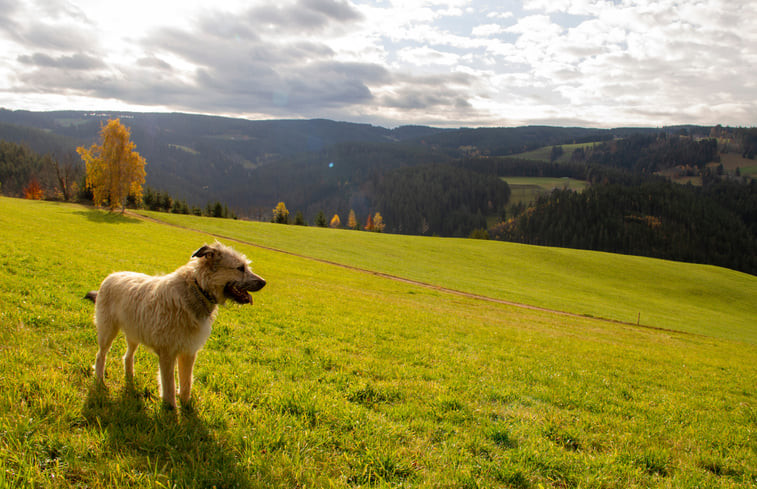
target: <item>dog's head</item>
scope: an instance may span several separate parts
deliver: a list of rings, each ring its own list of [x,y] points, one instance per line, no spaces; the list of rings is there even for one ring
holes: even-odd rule
[[[210,245],[204,245],[193,254],[192,258],[198,260],[198,264],[196,276],[199,285],[216,299],[219,304],[223,304],[227,298],[241,304],[252,304],[252,298],[249,292],[255,292],[263,288],[266,284],[265,280],[251,271],[249,262],[245,256],[231,248],[217,242]]]

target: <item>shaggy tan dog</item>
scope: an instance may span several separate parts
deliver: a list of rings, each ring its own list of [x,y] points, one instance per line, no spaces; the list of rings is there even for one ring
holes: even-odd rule
[[[133,272],[116,272],[105,278],[98,291],[89,292],[85,297],[95,302],[95,320],[99,347],[94,368],[97,377],[103,382],[106,356],[119,330],[123,330],[127,343],[127,351],[123,358],[126,378],[133,377],[134,354],[139,344],[143,344],[158,354],[163,401],[171,407],[176,406],[176,392],[174,372],[177,361],[182,405],[188,403],[191,395],[192,373],[196,355],[208,338],[218,305],[229,299],[241,304],[252,304],[250,293],[265,287],[265,280],[253,273],[245,256],[217,242],[211,245],[205,245],[195,252],[189,262],[172,273],[162,276],[150,276]]]

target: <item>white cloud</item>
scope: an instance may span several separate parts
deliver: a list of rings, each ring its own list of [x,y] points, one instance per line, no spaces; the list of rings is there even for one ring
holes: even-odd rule
[[[508,19],[514,17],[513,13],[509,11],[505,11],[503,12],[490,12],[487,14],[487,18],[494,19]]]
[[[505,29],[501,26],[497,24],[484,24],[482,25],[476,26],[472,29],[471,34],[475,37],[488,37],[496,35],[505,32]]]
[[[405,63],[418,66],[435,65],[439,65],[452,66],[458,63],[460,57],[454,54],[433,49],[427,46],[416,48],[407,48],[401,49],[398,53],[398,57]]]

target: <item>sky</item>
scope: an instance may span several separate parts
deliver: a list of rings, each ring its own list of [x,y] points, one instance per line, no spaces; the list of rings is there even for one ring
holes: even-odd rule
[[[141,0],[114,2],[99,0],[0,0],[0,108],[33,110],[90,110],[199,113],[258,119],[322,118],[392,127],[415,124],[449,127],[517,126],[534,124],[593,127],[658,126],[682,124],[757,126],[757,0],[279,0],[273,1]]]

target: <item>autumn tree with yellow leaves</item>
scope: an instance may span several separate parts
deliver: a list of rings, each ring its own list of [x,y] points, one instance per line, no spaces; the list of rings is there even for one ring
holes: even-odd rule
[[[382,232],[385,228],[385,224],[383,218],[379,212],[376,212],[372,217],[369,213],[364,229],[368,231],[378,232]]]
[[[289,223],[289,211],[286,207],[285,203],[283,202],[279,202],[272,212],[273,217],[272,218],[272,222],[276,223],[287,224]]]
[[[92,190],[95,206],[107,205],[111,211],[121,206],[122,212],[125,208],[127,197],[131,196],[138,201],[142,198],[142,187],[145,181],[145,159],[135,151],[136,145],[130,141],[130,129],[121,124],[119,119],[114,119],[101,126],[101,144],[93,144],[90,148],[78,147],[77,151],[86,165],[86,185]]]
[[[376,212],[374,216],[373,217],[373,231],[376,232],[382,232],[385,228],[385,224],[383,220],[383,218],[379,212]]]
[[[359,229],[359,225],[357,220],[356,215],[354,210],[350,210],[348,218],[348,228],[351,229]]]

